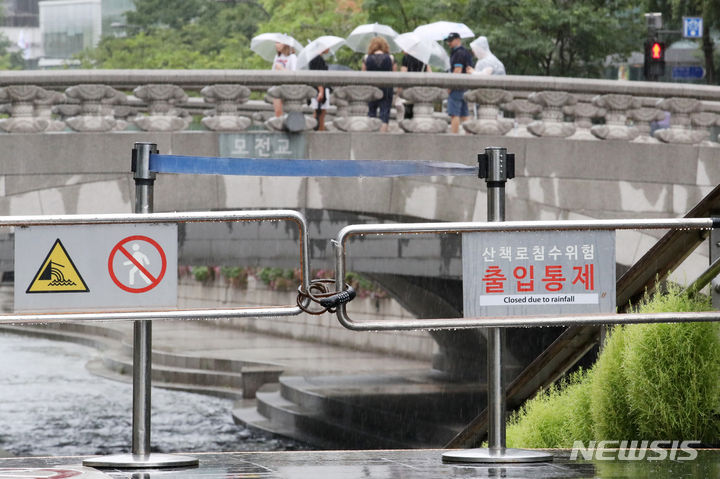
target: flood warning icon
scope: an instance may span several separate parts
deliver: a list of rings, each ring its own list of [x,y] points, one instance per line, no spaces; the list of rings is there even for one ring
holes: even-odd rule
[[[89,288],[61,242],[58,238],[38,270],[25,293],[80,292],[89,292]]]

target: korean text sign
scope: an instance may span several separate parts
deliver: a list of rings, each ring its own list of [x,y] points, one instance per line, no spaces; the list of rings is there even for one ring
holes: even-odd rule
[[[480,232],[463,234],[463,277],[464,317],[542,315],[552,314],[556,315],[580,313],[606,313],[615,311],[615,233],[611,231],[544,231],[540,232]]]

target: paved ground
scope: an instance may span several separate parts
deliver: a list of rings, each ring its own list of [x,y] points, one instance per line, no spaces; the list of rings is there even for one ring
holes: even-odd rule
[[[0,478],[49,479],[195,479],[233,479],[248,478],[281,479],[372,479],[505,478],[604,478],[625,479],[646,478],[661,479],[694,478],[717,478],[720,471],[720,450],[699,451],[699,457],[692,461],[601,461],[569,460],[569,451],[553,451],[555,458],[554,462],[522,465],[485,465],[443,464],[441,457],[443,450],[413,450],[406,451],[322,451],[247,453],[220,453],[195,455],[200,459],[200,467],[182,470],[134,471],[107,470],[103,475],[92,469],[80,468],[82,458],[77,457],[0,459]]]
[[[201,323],[197,321],[154,321],[153,326],[153,349],[201,357],[242,360],[274,364],[283,367],[286,375],[358,374],[373,372],[386,372],[416,370],[429,370],[430,362],[413,360],[319,343],[292,339],[227,328],[215,327],[209,322]]]

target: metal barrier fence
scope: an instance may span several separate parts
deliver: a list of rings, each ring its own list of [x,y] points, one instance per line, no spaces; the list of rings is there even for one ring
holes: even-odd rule
[[[170,224],[222,222],[291,221],[299,227],[299,254],[303,286],[307,288],[310,282],[308,237],[306,219],[301,213],[291,210],[248,210],[244,211],[161,213],[135,214],[69,215],[25,216],[12,216],[0,217],[0,227],[60,226],[67,225],[159,224]],[[283,305],[279,306],[258,308],[195,309],[179,310],[118,311],[107,311],[96,313],[82,312],[66,313],[0,314],[0,324],[13,324],[60,323],[74,321],[99,321],[181,319],[226,319],[246,317],[273,316],[289,316],[301,314],[302,310],[298,305]]]
[[[221,222],[291,221],[298,225],[302,279],[297,305],[251,308],[121,311],[15,314],[0,315],[0,323],[44,323],[95,320],[134,320],[133,375],[133,410],[132,453],[88,459],[83,462],[87,466],[131,468],[187,466],[197,465],[197,459],[185,456],[150,453],[151,319],[220,319],[265,316],[290,316],[309,311],[313,302],[323,307],[323,311],[336,311],[339,322],[346,328],[357,331],[435,329],[488,328],[488,408],[490,412],[490,447],[483,451],[475,450],[445,453],[444,460],[464,462],[523,462],[552,460],[551,454],[505,448],[505,410],[502,374],[502,328],[594,324],[614,324],[671,322],[720,321],[720,312],[699,313],[617,314],[578,314],[558,316],[499,317],[357,321],[350,318],[345,304],[355,296],[344,282],[346,274],[346,251],[348,240],[356,236],[380,235],[457,234],[478,232],[585,231],[628,229],[711,229],[720,227],[720,219],[716,218],[511,222],[504,222],[504,183],[513,176],[512,165],[513,157],[502,148],[488,148],[479,169],[480,175],[488,178],[488,222],[351,225],[342,229],[334,242],[336,259],[334,280],[310,281],[309,242],[306,220],[302,214],[289,210],[178,213],[153,214],[153,191],[155,172],[150,169],[151,157],[159,157],[155,144],[137,142],[133,151],[133,170],[136,187],[135,214],[32,216],[0,217],[0,227],[137,224],[167,224]],[[335,291],[326,286],[334,282]]]
[[[131,453],[86,459],[83,465],[97,467],[131,468],[196,466],[199,460],[191,456],[151,453],[151,371],[152,335],[151,319],[197,319],[297,315],[302,311],[300,304],[294,306],[259,308],[243,308],[160,311],[82,313],[27,315],[10,315],[0,318],[2,322],[30,321],[35,322],[62,322],[78,320],[134,320],[133,349],[133,409]],[[156,145],[151,143],[136,143],[132,151],[132,168],[135,184],[135,215],[66,216],[23,218],[10,218],[0,221],[0,226],[56,225],[132,223],[177,223],[235,221],[269,221],[288,220],[296,223],[300,231],[300,256],[303,288],[310,289],[309,255],[306,219],[298,212],[286,210],[207,213],[181,213],[153,214],[153,193],[155,174],[150,168],[150,155],[158,153]]]
[[[666,219],[538,221],[476,222],[381,224],[350,225],[341,230],[334,241],[336,252],[336,278],[343,278],[346,273],[346,251],[348,240],[355,236],[383,235],[444,234],[496,231],[553,231],[671,229],[709,230],[720,226],[720,218],[670,218]],[[465,328],[566,326],[596,324],[620,324],[666,322],[720,321],[720,312],[687,313],[623,314],[591,314],[550,317],[545,316],[421,319],[357,321],[350,317],[345,304],[340,304],[337,313],[339,322],[348,329],[358,331],[438,329],[461,329]],[[336,287],[338,291],[342,290],[342,282],[336,279]]]
[[[514,463],[551,461],[554,456],[544,452],[507,448],[505,427],[506,409],[506,395],[503,377],[502,353],[504,340],[503,328],[510,327],[564,326],[596,324],[617,324],[663,322],[720,321],[720,312],[705,313],[617,314],[584,314],[579,315],[510,317],[422,319],[356,322],[351,319],[344,303],[337,306],[337,319],[346,328],[359,331],[371,331],[437,329],[487,328],[488,448],[445,452],[442,459],[449,462]],[[589,231],[627,229],[710,229],[720,227],[720,218],[696,219],[620,220],[505,222],[505,183],[514,177],[514,155],[508,154],[505,148],[491,147],[478,156],[479,176],[487,180],[487,215],[489,223],[439,223],[388,225],[357,225],[344,227],[335,239],[336,265],[336,290],[341,291],[343,286],[347,240],[353,236],[366,235],[434,234],[487,232],[568,231]]]
[[[573,326],[580,325],[720,321],[720,311],[679,313],[577,314],[557,316],[540,315],[536,316],[389,320],[355,321],[348,315],[346,303],[337,306],[337,316],[340,323],[348,329],[357,331],[448,330],[474,328],[488,328],[487,342],[488,356],[488,409],[489,413],[488,448],[453,451],[443,453],[443,460],[450,462],[474,462],[495,463],[538,462],[552,460],[552,455],[542,452],[507,448],[505,441],[505,387],[503,379],[502,360],[503,338],[501,334],[502,328],[518,327]],[[559,221],[468,223],[371,224],[347,226],[340,231],[334,243],[336,250],[336,290],[341,291],[344,283],[339,279],[345,277],[346,251],[348,240],[355,236],[384,235],[450,234],[493,231],[523,232],[528,231],[577,231],[629,229],[710,229],[720,226],[720,220],[716,218],[690,219],[624,220]]]

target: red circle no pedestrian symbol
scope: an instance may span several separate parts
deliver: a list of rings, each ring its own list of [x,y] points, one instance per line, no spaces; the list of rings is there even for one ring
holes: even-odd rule
[[[156,241],[149,237],[141,235],[134,235],[126,238],[117,243],[111,251],[108,260],[108,270],[111,278],[116,285],[123,290],[132,293],[143,293],[149,291],[158,286],[165,274],[167,266],[167,260],[164,250]],[[118,257],[118,261],[114,260]]]

